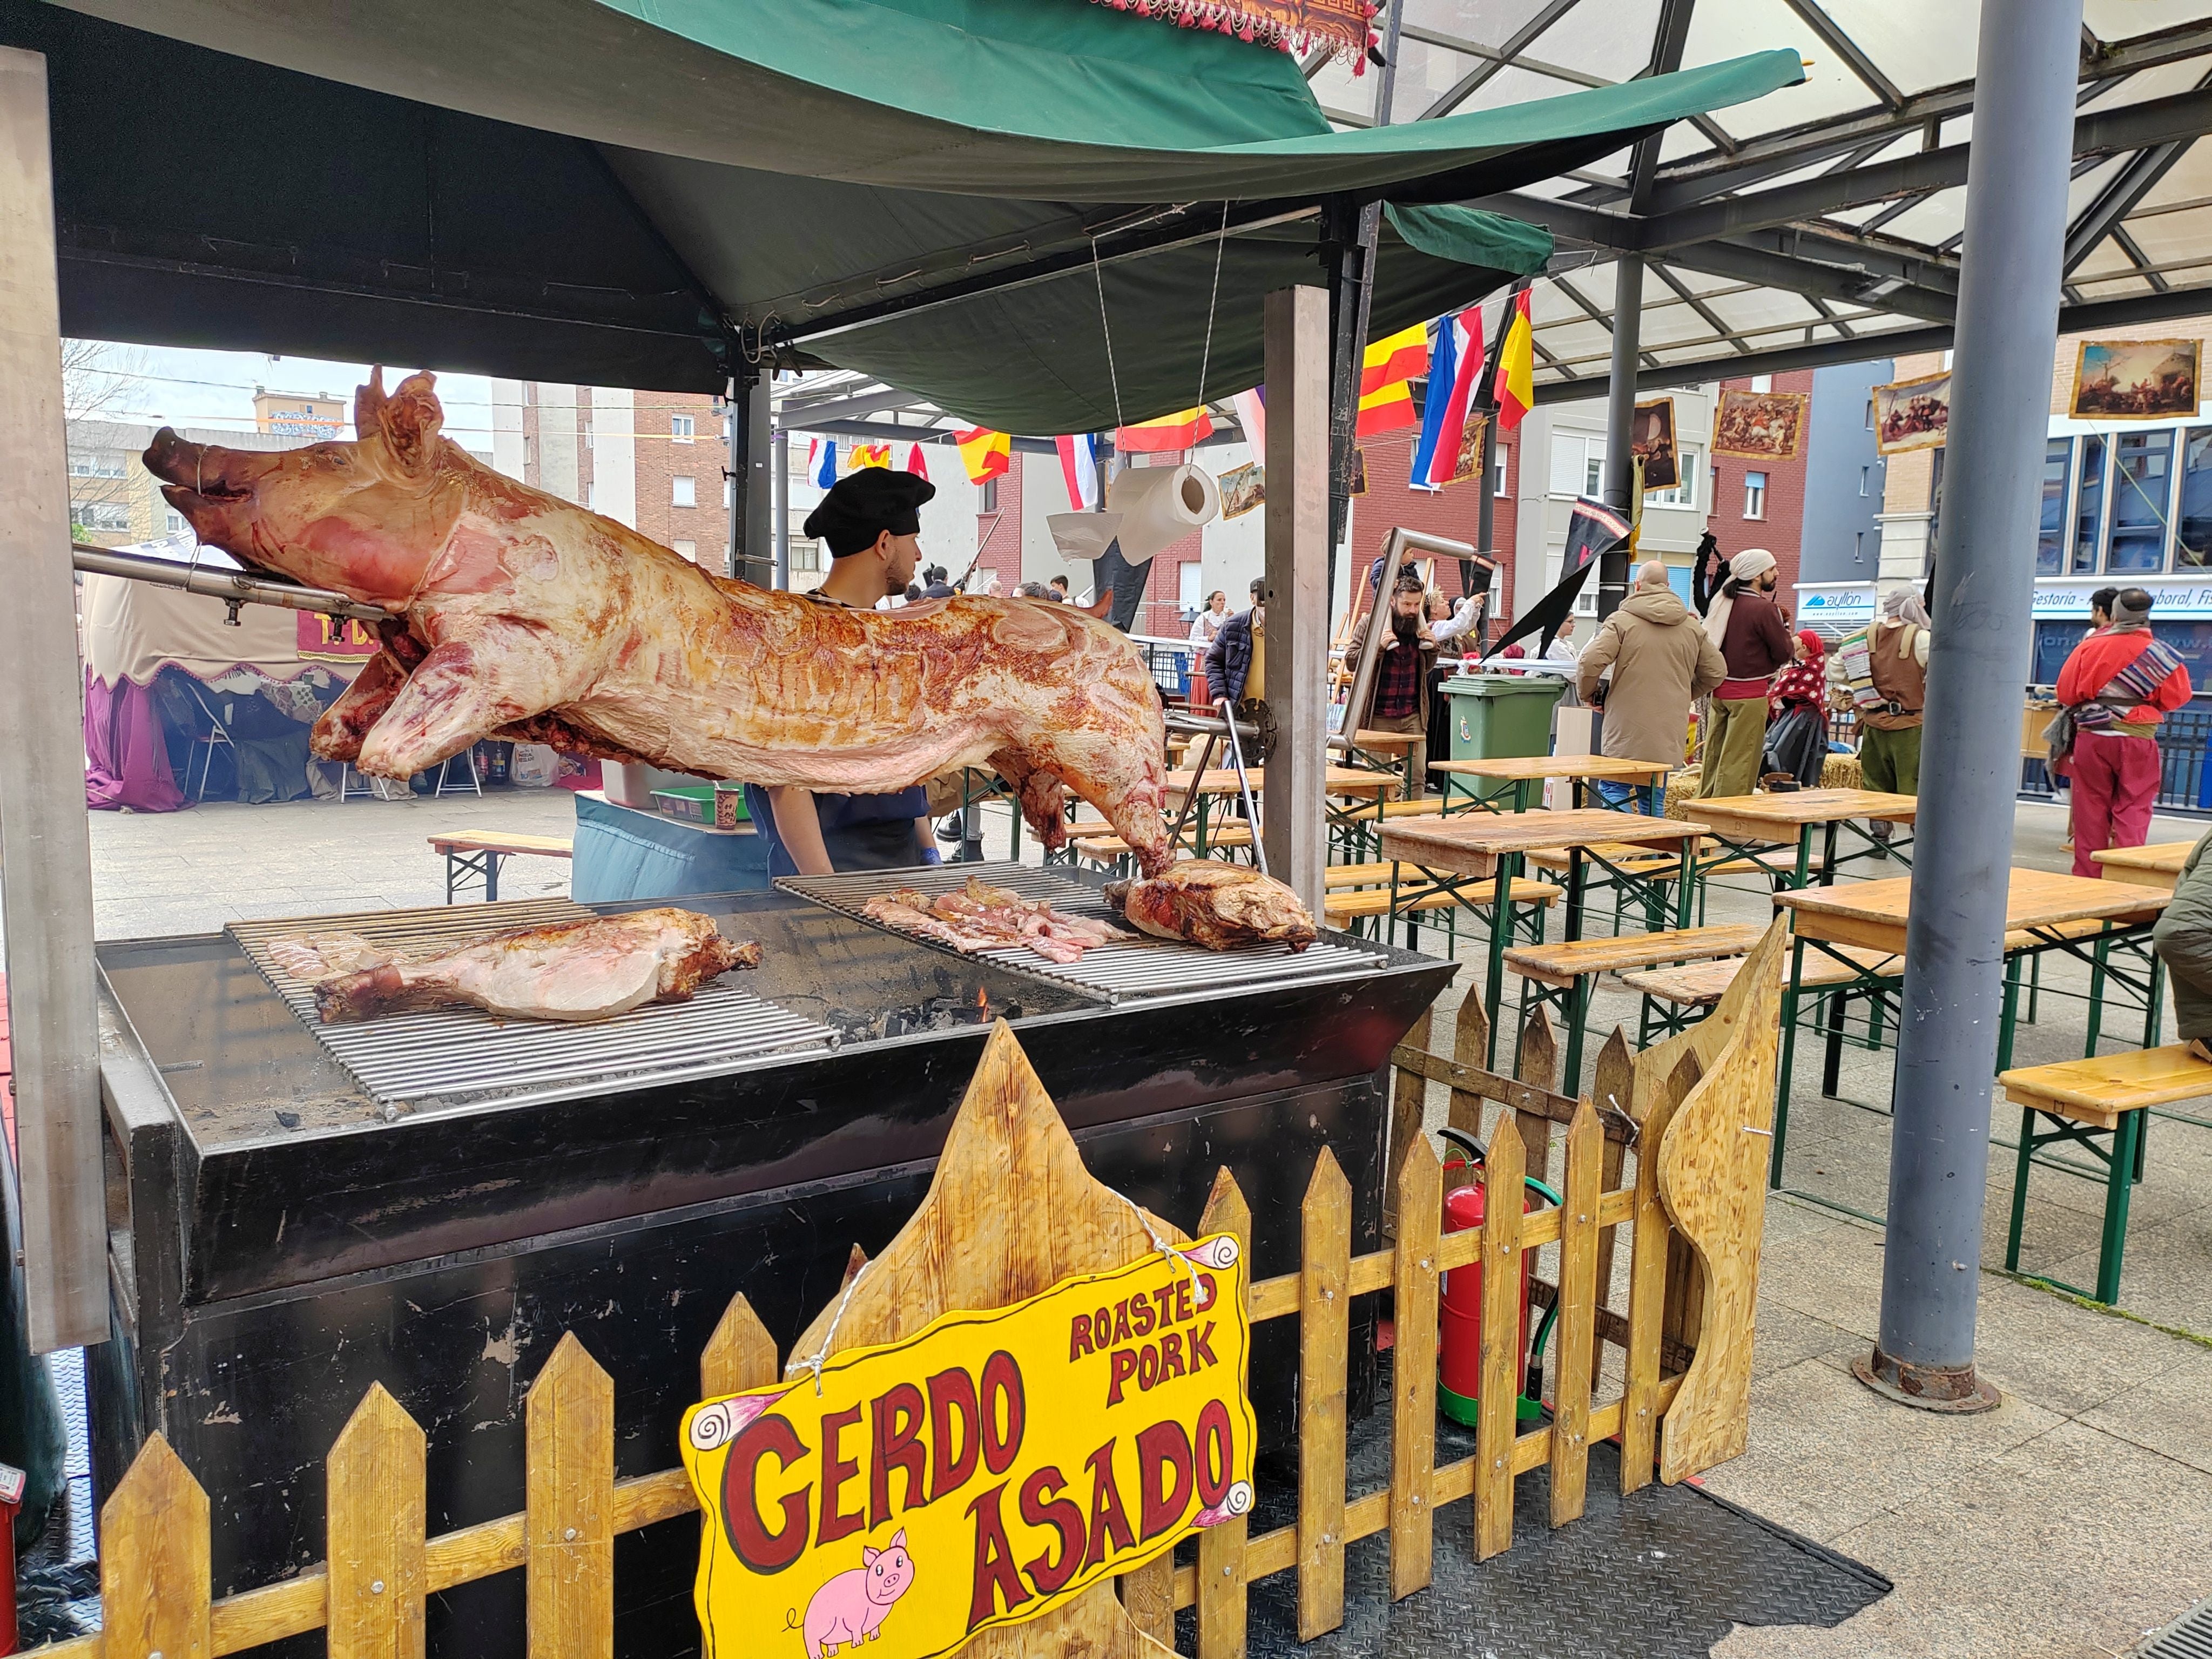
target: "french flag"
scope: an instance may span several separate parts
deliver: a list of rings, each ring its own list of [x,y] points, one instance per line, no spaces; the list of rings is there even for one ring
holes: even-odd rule
[[[825,489],[836,483],[836,444],[834,438],[816,437],[811,440],[806,474],[809,482]]]
[[[1072,511],[1092,511],[1098,506],[1098,489],[1094,440],[1090,433],[1056,437],[1055,443]]]
[[[1481,374],[1486,354],[1480,307],[1472,307],[1442,320],[1432,356],[1422,427],[1411,465],[1409,481],[1415,488],[1438,489],[1450,482],[1455,471],[1475,388]]]

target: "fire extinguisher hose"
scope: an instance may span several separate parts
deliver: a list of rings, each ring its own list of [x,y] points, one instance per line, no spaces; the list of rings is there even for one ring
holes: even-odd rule
[[[1544,1310],[1530,1346],[1527,1360],[1524,1397],[1541,1403],[1543,1375],[1542,1353],[1557,1318],[1557,1302]],[[1437,1130],[1439,1138],[1464,1154],[1478,1168],[1486,1164],[1485,1147],[1471,1134],[1455,1127],[1445,1127]],[[1533,1176],[1524,1176],[1525,1184],[1556,1208],[1563,1206],[1563,1196],[1549,1184]]]

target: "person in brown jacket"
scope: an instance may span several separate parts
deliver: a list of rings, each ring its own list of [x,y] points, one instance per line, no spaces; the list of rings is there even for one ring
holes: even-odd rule
[[[1381,651],[1372,678],[1368,706],[1351,728],[1408,734],[1416,738],[1408,753],[1404,793],[1407,799],[1417,799],[1425,792],[1427,734],[1431,713],[1431,674],[1439,651],[1425,616],[1425,592],[1419,574],[1409,570],[1401,572],[1380,631]],[[1370,637],[1376,633],[1376,612],[1370,611],[1356,629],[1346,647],[1346,667],[1356,675]]]
[[[1578,690],[1585,702],[1599,703],[1604,680],[1601,752],[1610,757],[1680,764],[1684,757],[1691,703],[1718,685],[1727,674],[1723,659],[1697,617],[1671,590],[1665,562],[1655,559],[1639,568],[1633,592],[1602,624],[1578,659]],[[1661,801],[1657,787],[1598,780],[1596,791],[1607,805],[1659,815]]]
[[[1768,712],[1769,682],[1776,671],[1795,660],[1795,642],[1773,595],[1778,582],[1778,563],[1770,551],[1754,549],[1738,553],[1729,562],[1730,574],[1708,609],[1704,629],[1725,660],[1727,677],[1716,687],[1709,708],[1709,729],[1701,733],[1698,799],[1750,794],[1759,777]]]

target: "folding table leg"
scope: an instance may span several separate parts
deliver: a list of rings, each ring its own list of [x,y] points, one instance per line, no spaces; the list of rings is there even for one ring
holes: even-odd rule
[[[1824,1097],[1832,1098],[1837,1097],[1840,1079],[1840,1061],[1843,1047],[1849,993],[1839,988],[1827,997],[1826,1027],[1822,1091]]]
[[[2005,963],[2000,1023],[1997,1066],[1998,1073],[2011,1069],[2017,1020],[2018,999],[2021,975],[2021,957],[2016,955],[2007,957]]]
[[[2139,1109],[2123,1113],[2114,1133],[2099,1263],[2096,1301],[2110,1305],[2118,1303],[2132,1183],[2130,1178],[2140,1139],[2143,1112]]]
[[[2093,963],[2084,1058],[2094,1057],[2100,1037],[2106,981],[2109,945],[2108,936],[2100,934],[2093,947]]]
[[[1792,1076],[1796,1035],[1805,939],[1793,936],[1790,973],[1781,999],[1782,1050],[1779,1063],[1769,1182],[1771,1188],[1782,1186]]]
[[[2017,1272],[2033,1154],[2035,1148],[2035,1122],[2037,1115],[2033,1108],[2023,1108],[2016,1158],[2015,1179],[2007,1239],[2005,1266],[2007,1272]]]

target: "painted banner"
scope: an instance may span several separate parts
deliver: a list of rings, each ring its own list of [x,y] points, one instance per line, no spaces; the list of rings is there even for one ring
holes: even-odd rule
[[[356,662],[375,654],[381,646],[378,635],[365,623],[355,618],[335,618],[318,613],[296,611],[296,653],[301,659],[336,662]]]
[[[699,1404],[685,1414],[681,1455],[707,1519],[695,1596],[711,1659],[818,1659],[865,1647],[872,1659],[927,1659],[956,1651],[980,1630],[1033,1620],[1094,1584],[1159,1554],[1196,1529],[1250,1510],[1255,1423],[1248,1396],[1244,1264],[1237,1239],[1224,1233],[1102,1273],[1070,1278],[1032,1299],[996,1310],[951,1312],[898,1344],[846,1350],[781,1383]]]

